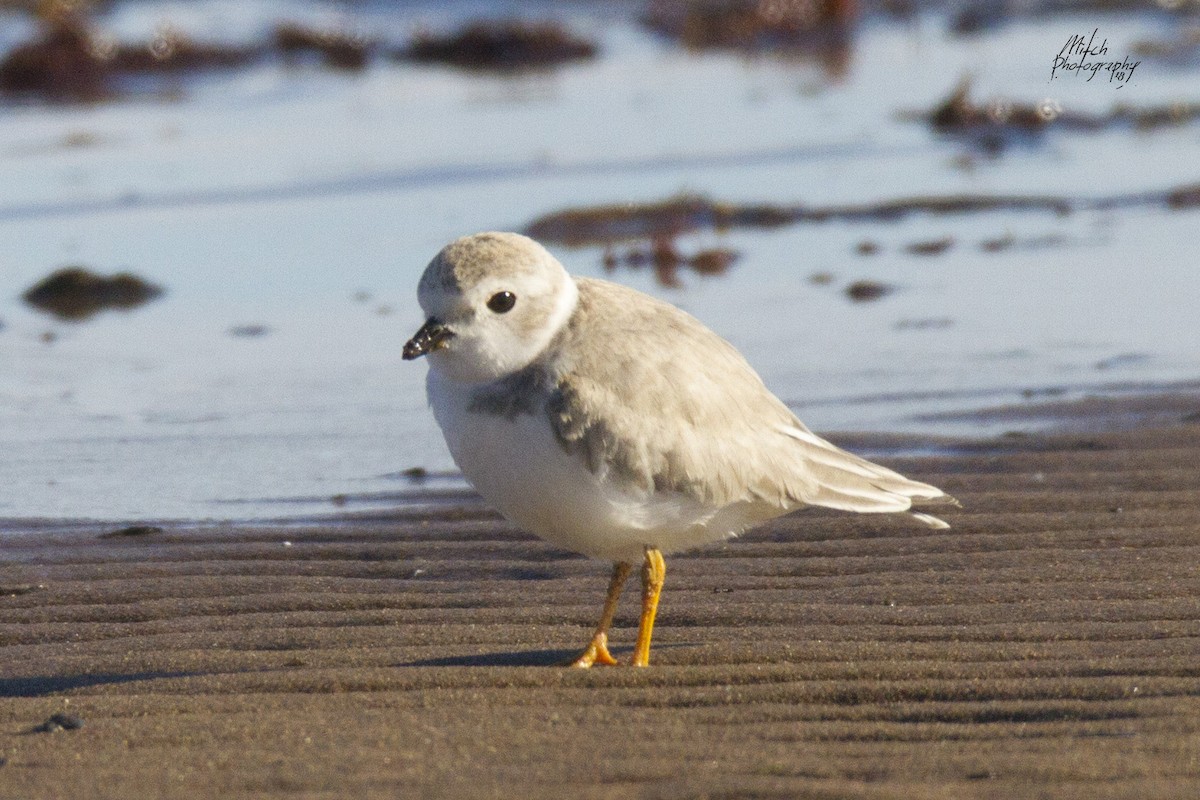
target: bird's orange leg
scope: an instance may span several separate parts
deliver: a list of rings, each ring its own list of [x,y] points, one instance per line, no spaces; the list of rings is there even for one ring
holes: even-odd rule
[[[660,595],[665,579],[665,561],[660,550],[654,547],[646,546],[645,551],[645,561],[642,572],[643,584],[642,610],[637,641],[632,660],[632,666],[649,666],[649,661],[651,637]]]
[[[609,652],[607,646],[607,632],[612,622],[620,595],[626,580],[632,568],[631,564],[624,562],[616,562],[614,566],[602,615],[592,639],[581,655],[569,664],[573,667],[588,668],[595,664],[616,665],[617,661]]]

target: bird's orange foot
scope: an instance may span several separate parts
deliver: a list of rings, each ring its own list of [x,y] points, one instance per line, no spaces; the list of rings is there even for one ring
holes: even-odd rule
[[[614,666],[618,664],[617,660],[609,653],[607,646],[607,638],[605,633],[597,633],[579,657],[570,662],[569,666],[579,668],[589,668],[596,664]]]

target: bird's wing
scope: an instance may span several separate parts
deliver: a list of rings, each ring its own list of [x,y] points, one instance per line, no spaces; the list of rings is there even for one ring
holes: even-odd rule
[[[579,279],[580,302],[560,341],[546,409],[561,445],[584,458],[592,471],[644,491],[674,490],[714,506],[750,501],[786,509],[811,504],[856,511],[906,511],[914,501],[935,501],[946,496],[938,489],[912,480],[840,449],[812,433],[768,389],[736,349],[685,312],[619,285],[592,279]],[[919,515],[929,525],[936,518]]]

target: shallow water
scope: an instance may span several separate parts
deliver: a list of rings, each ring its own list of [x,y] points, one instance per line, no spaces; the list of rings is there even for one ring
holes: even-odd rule
[[[534,76],[504,77],[378,61],[360,75],[270,64],[183,81],[175,99],[144,96],[83,108],[9,103],[0,114],[0,517],[247,518],[300,516],[334,509],[333,497],[352,509],[395,504],[399,492],[455,484],[444,476],[416,484],[399,473],[416,465],[439,474],[453,467],[423,399],[424,365],[401,363],[400,348],[422,320],[413,292],[423,264],[449,239],[478,229],[516,229],[563,207],[660,200],[686,191],[737,202],[856,204],[918,195],[1001,194],[1094,197],[1164,190],[1200,181],[1200,125],[1080,134],[1053,130],[989,158],[902,115],[931,108],[968,72],[977,78],[973,95],[1100,113],[1121,102],[1142,106],[1200,100],[1196,68],[1145,61],[1127,86],[1048,77],[1051,60],[1071,34],[1099,29],[1118,59],[1138,39],[1168,35],[1169,17],[1081,15],[1019,20],[972,38],[952,38],[938,13],[903,22],[868,17],[856,34],[846,73],[835,77],[803,59],[688,52],[641,29],[628,6],[552,6],[578,31],[600,40],[601,58]],[[715,245],[741,255],[726,275],[703,277],[684,271],[679,289],[658,286],[651,271],[620,269],[608,276],[676,302],[734,342],[782,397],[816,430],[895,430],[932,434],[996,431],[935,413],[976,409],[1062,391],[1067,395],[1195,379],[1200,373],[1194,306],[1200,287],[1191,247],[1200,212],[1144,206],[1059,216],[1041,212],[997,212],[688,234],[676,242],[686,254]],[[317,4],[118,3],[102,23],[123,37],[149,36],[159,20],[231,42],[251,38],[278,16],[341,20],[401,40],[418,18],[441,26],[490,5],[401,13],[376,4],[353,10]],[[21,304],[20,293],[59,266],[79,263],[105,274],[127,269],[166,288],[166,297],[131,312],[108,312],[82,323],[58,322]],[[576,274],[605,275],[600,247],[553,250]],[[874,302],[851,303],[843,289],[865,278],[897,287]],[[953,244],[937,256],[908,254],[907,245],[949,237]],[[1011,234],[1016,246],[985,253],[980,244]],[[266,327],[261,336],[230,335],[246,324]],[[856,252],[864,240],[880,246],[873,256]],[[818,271],[832,274],[827,286],[808,280]]]

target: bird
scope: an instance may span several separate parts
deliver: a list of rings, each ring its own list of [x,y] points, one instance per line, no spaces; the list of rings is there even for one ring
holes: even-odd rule
[[[676,306],[615,282],[571,275],[539,242],[516,232],[484,232],[458,238],[442,248],[422,272],[416,295],[427,320],[403,347],[403,360],[427,359],[426,396],[454,461],[485,501],[518,526],[562,548],[614,563],[601,617],[584,650],[568,663],[577,667],[618,664],[608,645],[608,635],[626,579],[641,563],[642,607],[631,666],[649,666],[652,633],[666,572],[664,556],[733,537],[760,523],[810,505],[864,513],[903,513],[932,528],[949,528],[947,522],[913,507],[959,504],[951,495],[845,451],[813,433],[765,384],[743,356],[727,341]]]

